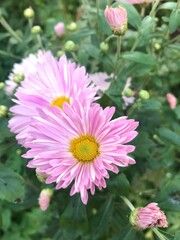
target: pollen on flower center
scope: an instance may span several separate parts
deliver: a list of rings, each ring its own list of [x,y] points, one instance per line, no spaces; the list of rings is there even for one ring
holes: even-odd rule
[[[92,161],[100,154],[99,149],[99,142],[98,144],[93,136],[86,135],[73,139],[70,143],[70,152],[72,152],[73,156],[79,161],[84,163],[86,162],[90,162]]]
[[[68,102],[66,103],[70,104],[70,99],[69,98],[64,96],[61,96],[56,98],[51,102],[51,106],[56,106],[62,109],[64,102]]]

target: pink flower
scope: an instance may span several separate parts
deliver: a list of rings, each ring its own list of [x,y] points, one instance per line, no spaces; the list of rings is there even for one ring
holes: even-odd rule
[[[164,212],[161,211],[157,203],[151,203],[146,206],[147,207],[142,208],[138,208],[133,211],[130,216],[130,221],[131,223],[135,228],[143,230],[148,228],[157,227],[164,227],[164,228],[168,226]]]
[[[154,0],[115,0],[118,2],[125,2],[135,4],[149,3],[150,3]]]
[[[46,52],[38,61],[36,68],[36,73],[28,75],[24,81],[22,81],[21,86],[17,90],[15,95],[17,99],[12,100],[17,104],[9,109],[13,114],[13,115],[9,122],[9,127],[12,132],[18,134],[16,138],[20,144],[24,145],[29,130],[29,126],[32,117],[38,115],[37,108],[41,108],[49,106],[58,106],[59,108],[63,108],[64,101],[65,102],[72,104],[75,99],[82,102],[90,101],[92,102],[97,91],[97,89],[92,85],[90,85],[91,81],[87,76],[84,67],[78,67],[73,63],[67,60],[65,55],[61,57],[59,61],[54,58],[50,52]]]
[[[89,76],[92,82],[96,83],[95,84],[101,92],[105,92],[110,86],[111,82],[110,81],[106,81],[111,78],[112,78],[112,74],[110,75],[106,74],[108,73],[102,72],[97,72],[99,73],[89,74]],[[101,93],[100,95],[102,95]]]
[[[51,189],[47,188],[48,189],[43,189],[40,194],[38,200],[40,208],[42,211],[46,211],[49,206],[50,201],[53,193]]]
[[[86,104],[86,106],[79,102],[74,102],[73,107],[66,103],[64,104],[63,112],[58,108],[46,108],[39,110],[39,116],[33,118],[32,123],[32,127],[30,130],[30,141],[25,144],[26,147],[31,149],[22,157],[31,158],[35,158],[28,163],[28,167],[33,168],[38,168],[38,171],[49,175],[45,182],[48,184],[56,182],[56,189],[66,188],[72,184],[70,194],[71,196],[76,193],[80,193],[83,204],[87,204],[88,198],[88,189],[93,195],[95,192],[95,185],[100,189],[106,188],[106,183],[105,178],[109,178],[108,170],[117,174],[119,171],[119,167],[126,167],[130,164],[135,164],[135,160],[126,154],[134,151],[135,147],[131,145],[125,145],[130,141],[136,137],[137,133],[135,130],[138,125],[138,123],[131,119],[127,121],[127,117],[122,117],[112,120],[111,119],[115,111],[114,107],[108,107],[103,110],[99,104]]]
[[[167,92],[166,97],[171,109],[175,109],[177,104],[177,99],[172,93],[168,93]]]
[[[119,6],[115,8],[109,7],[107,6],[104,12],[105,17],[110,27],[114,33],[115,34],[120,35],[124,35],[125,31],[126,33],[127,25],[127,14],[126,9]]]
[[[13,67],[12,71],[8,77],[8,80],[5,81],[5,93],[8,95],[12,95],[14,91],[18,86],[18,83],[13,80],[15,80],[14,77],[18,75],[20,76],[20,75],[24,78],[26,78],[28,75],[36,72],[36,64],[38,60],[43,54],[43,52],[39,50],[37,54],[31,54],[27,57],[23,59],[22,59],[21,63],[15,63]]]
[[[57,36],[59,37],[63,35],[64,35],[65,31],[65,27],[63,22],[61,22],[57,23],[54,27],[54,30]]]

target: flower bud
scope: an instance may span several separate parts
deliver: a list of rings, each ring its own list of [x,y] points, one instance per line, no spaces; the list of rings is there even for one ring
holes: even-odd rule
[[[4,82],[0,82],[0,90],[4,88],[5,87],[5,83]]]
[[[74,51],[76,48],[76,44],[72,41],[70,40],[66,42],[64,46],[65,50],[68,51]]]
[[[155,43],[154,46],[155,49],[158,50],[162,47],[161,46],[159,43]]]
[[[39,172],[37,168],[36,171],[36,176],[39,181],[43,183],[44,183],[48,176],[47,174]]]
[[[32,7],[30,7],[24,10],[24,16],[28,19],[30,19],[34,17],[34,9],[33,11]]]
[[[171,93],[167,93],[166,96],[166,98],[168,102],[171,109],[175,109],[177,104],[177,98]]]
[[[151,203],[146,206],[147,207],[141,208],[137,208],[133,211],[131,212],[130,217],[129,219],[132,226],[137,229],[142,230],[149,228],[158,227],[164,227],[164,228],[168,226],[164,212],[161,211],[157,203]]]
[[[36,25],[32,27],[31,32],[31,33],[35,35],[40,33],[42,30],[40,26],[38,25]]]
[[[72,23],[68,24],[66,28],[68,29],[66,30],[73,31],[77,30],[77,24],[74,22],[70,22]]]
[[[18,84],[23,80],[24,80],[24,75],[21,73],[15,73],[13,77],[13,81]]]
[[[56,57],[60,57],[66,53],[62,50],[58,50],[60,51],[57,51],[56,55],[58,56]]]
[[[53,191],[51,189],[47,188],[48,189],[43,189],[40,194],[38,200],[40,208],[42,211],[46,211],[49,206],[50,201],[53,194]]]
[[[104,12],[105,17],[111,29],[115,35],[124,35],[127,29],[127,14],[126,9],[119,6],[115,8],[109,7],[107,6]]]
[[[3,117],[7,115],[8,109],[5,105],[0,105],[0,117]]]
[[[63,35],[64,35],[65,31],[65,26],[63,22],[61,22],[57,23],[54,27],[54,30],[57,36],[59,37]]]
[[[148,100],[150,97],[149,92],[145,90],[141,90],[139,93],[139,97],[144,100]]]
[[[100,50],[104,52],[108,51],[109,47],[109,44],[105,42],[101,42],[100,45]]]
[[[132,97],[133,96],[133,92],[132,89],[128,88],[126,88],[123,93],[125,93],[123,94],[127,97]]]

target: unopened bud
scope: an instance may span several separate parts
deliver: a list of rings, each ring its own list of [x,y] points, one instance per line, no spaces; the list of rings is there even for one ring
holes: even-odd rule
[[[8,109],[5,105],[0,105],[0,117],[3,117],[7,115]]]
[[[28,19],[30,19],[34,17],[34,9],[33,11],[32,7],[30,7],[24,10],[24,16]]]
[[[149,92],[145,90],[141,90],[139,93],[139,97],[144,100],[148,100],[150,97]]]
[[[96,208],[92,208],[92,214],[95,215],[97,214],[97,209]]]
[[[42,30],[40,26],[38,25],[36,25],[32,27],[31,32],[31,33],[37,35],[35,34],[39,34]]]
[[[20,73],[16,73],[15,75],[14,73],[13,80],[14,82],[18,84],[19,83],[23,80],[24,80],[24,75]]]
[[[154,46],[155,49],[158,50],[162,47],[161,46],[159,43],[155,43]]]
[[[4,82],[0,82],[0,90],[4,88],[5,86]]]
[[[133,96],[133,92],[130,88],[126,88],[124,91],[124,95],[127,97],[132,97]]]
[[[76,44],[72,41],[70,40],[66,42],[64,47],[66,51],[74,51],[76,48]]]
[[[77,30],[77,24],[74,22],[70,22],[72,23],[68,24],[66,28],[68,29],[66,30],[73,31]]]
[[[48,176],[47,174],[39,172],[36,168],[36,176],[39,181],[43,183],[44,183]]]
[[[60,51],[57,51],[56,55],[58,56],[56,57],[60,57],[66,53],[62,50],[58,50]]]
[[[100,45],[100,50],[104,52],[108,51],[109,47],[109,44],[105,42],[101,42]]]
[[[16,154],[20,156],[22,154],[22,150],[21,149],[17,149],[16,152]]]
[[[50,201],[53,194],[53,190],[49,188],[45,189],[43,189],[40,194],[38,200],[40,208],[42,211],[46,211],[49,206]]]

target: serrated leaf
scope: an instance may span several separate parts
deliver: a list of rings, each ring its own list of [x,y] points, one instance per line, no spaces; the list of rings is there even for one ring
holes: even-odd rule
[[[143,52],[139,52],[135,51],[137,52],[127,52],[122,55],[122,58],[138,63],[140,63],[144,65],[149,65],[153,66],[156,65],[156,58],[148,54],[142,53]]]
[[[17,199],[22,199],[24,195],[24,182],[21,176],[15,172],[10,169],[5,167],[1,165],[0,168],[0,199],[5,200],[10,202],[14,202]]]

